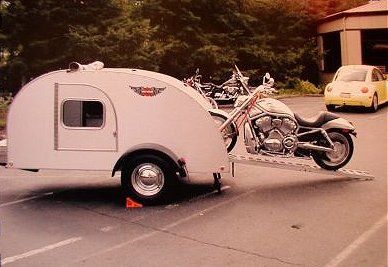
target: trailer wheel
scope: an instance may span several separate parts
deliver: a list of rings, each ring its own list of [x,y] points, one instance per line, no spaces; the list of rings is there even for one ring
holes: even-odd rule
[[[171,188],[173,183],[176,181],[177,177],[173,170],[173,168],[169,162],[158,156],[150,154],[144,154],[135,156],[128,161],[122,169],[121,178],[121,184],[124,194],[143,204],[152,205],[165,201]]]

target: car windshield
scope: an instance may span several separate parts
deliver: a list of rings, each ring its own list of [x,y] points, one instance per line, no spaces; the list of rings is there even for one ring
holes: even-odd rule
[[[343,81],[347,82],[354,81],[364,81],[366,80],[367,70],[357,69],[343,69],[341,70],[340,70],[335,80],[338,81]]]

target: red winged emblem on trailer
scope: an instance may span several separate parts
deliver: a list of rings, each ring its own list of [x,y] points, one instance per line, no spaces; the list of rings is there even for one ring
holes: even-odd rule
[[[165,87],[146,87],[140,86],[142,87],[136,87],[130,86],[131,89],[138,94],[142,96],[151,96],[151,97],[161,93],[162,92],[167,88]]]

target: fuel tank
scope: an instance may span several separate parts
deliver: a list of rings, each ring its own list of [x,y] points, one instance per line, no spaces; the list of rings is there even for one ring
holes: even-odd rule
[[[270,98],[263,98],[256,102],[257,107],[268,113],[273,113],[286,114],[291,116],[294,117],[294,114],[290,108],[282,102],[278,100]],[[259,111],[256,109],[254,109],[255,114],[257,112]]]

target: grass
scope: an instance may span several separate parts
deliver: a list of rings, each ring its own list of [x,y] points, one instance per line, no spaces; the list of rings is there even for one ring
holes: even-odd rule
[[[277,97],[282,98],[290,97],[303,96],[323,96],[323,93],[311,93],[300,91],[299,91],[292,89],[281,89],[283,90],[279,90],[279,95],[278,93]]]

